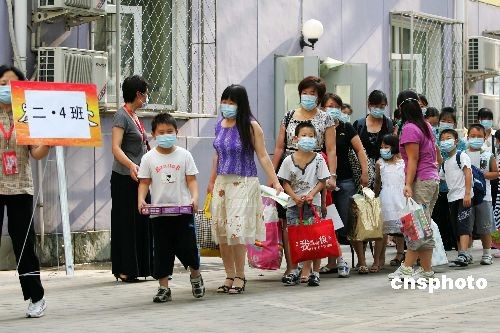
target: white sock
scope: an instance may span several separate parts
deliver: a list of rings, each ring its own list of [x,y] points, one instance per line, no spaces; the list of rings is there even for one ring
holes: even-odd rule
[[[483,255],[491,255],[491,249],[483,249]]]

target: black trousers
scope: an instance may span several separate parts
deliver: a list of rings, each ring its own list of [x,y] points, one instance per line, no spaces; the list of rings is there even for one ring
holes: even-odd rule
[[[447,197],[448,192],[439,192],[438,198],[434,207],[432,214],[432,218],[436,223],[440,232],[445,250],[448,251],[452,250],[453,248],[457,249],[456,235],[452,223],[452,219],[450,215],[450,208]]]
[[[138,184],[130,177],[113,172],[111,178],[111,197],[112,201],[111,218],[111,247],[112,273],[116,275],[120,274],[124,274],[130,277],[146,277],[152,275],[153,257],[153,247],[151,226],[148,216],[141,215],[138,210]],[[149,203],[149,197],[145,200]]]
[[[28,194],[21,194],[17,195],[0,195],[0,207],[1,211],[0,224],[0,231],[2,228],[4,213],[4,207],[7,207],[8,227],[8,232],[11,238],[18,268],[19,279],[25,300],[31,299],[32,302],[36,302],[43,298],[44,294],[44,290],[39,276],[40,266],[39,261],[35,251],[35,234],[33,222],[30,224],[33,211],[33,196]],[[23,274],[29,274],[24,277]]]

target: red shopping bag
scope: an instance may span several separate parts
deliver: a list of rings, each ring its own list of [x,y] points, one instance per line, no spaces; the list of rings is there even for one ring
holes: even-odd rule
[[[316,259],[321,259],[327,257],[336,256],[340,255],[339,247],[334,229],[334,225],[332,219],[322,220],[312,205],[310,207],[314,214],[314,220],[312,224],[308,225],[303,225],[302,210],[300,212],[300,224],[288,226],[288,233],[291,259],[293,263],[298,263],[304,261]]]

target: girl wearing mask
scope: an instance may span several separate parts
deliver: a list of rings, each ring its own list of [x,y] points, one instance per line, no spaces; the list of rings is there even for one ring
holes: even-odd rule
[[[260,163],[278,194],[283,190],[274,171],[273,166],[265,147],[263,130],[252,114],[246,89],[240,85],[230,85],[222,92],[220,110],[222,118],[218,120],[215,130],[215,139],[213,144],[215,151],[211,175],[206,193],[213,193],[212,234],[220,246],[220,250],[226,274],[226,278],[223,284],[216,291],[220,293],[241,294],[245,289],[246,281],[244,268],[246,255],[246,244],[253,244],[257,240],[266,240],[266,230],[262,217],[262,205],[260,187],[254,155],[255,153]]]

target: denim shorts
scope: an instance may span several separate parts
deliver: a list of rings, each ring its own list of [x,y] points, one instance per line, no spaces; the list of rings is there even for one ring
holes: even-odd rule
[[[288,207],[286,211],[287,226],[288,225],[295,225],[299,224],[299,220],[300,216],[299,211],[300,209],[303,209],[303,223],[307,225],[308,224],[312,224],[312,222],[314,218],[314,214],[309,205],[305,205],[301,208],[297,206]],[[315,209],[319,216],[321,213],[321,208],[318,206],[314,206]]]

